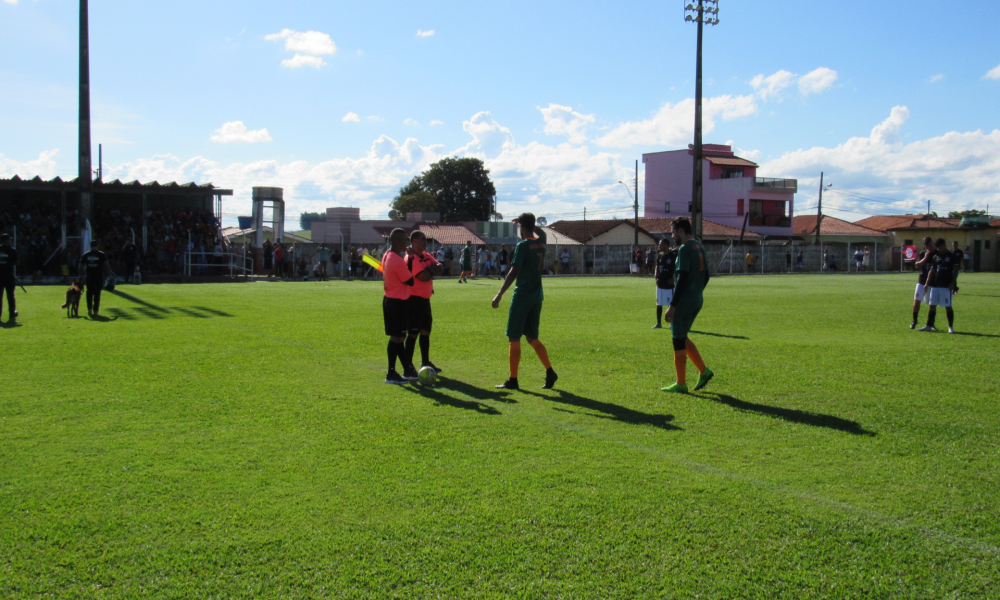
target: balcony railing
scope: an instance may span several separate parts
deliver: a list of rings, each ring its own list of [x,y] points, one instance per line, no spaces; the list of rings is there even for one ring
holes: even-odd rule
[[[783,227],[791,227],[792,221],[790,217],[781,215],[770,215],[764,216],[751,214],[749,221],[750,226]]]
[[[797,179],[769,178],[755,177],[753,187],[765,190],[778,191],[789,191],[793,193],[797,192]]]

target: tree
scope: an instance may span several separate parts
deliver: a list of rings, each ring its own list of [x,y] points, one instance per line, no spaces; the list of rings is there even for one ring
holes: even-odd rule
[[[489,171],[481,160],[474,158],[453,158],[449,157],[433,164],[425,171],[411,180],[394,199],[391,207],[390,218],[400,220],[405,218],[405,212],[439,212],[443,221],[486,221],[493,212],[496,190],[489,178]]]
[[[310,212],[303,212],[300,216],[300,228],[303,230],[311,230],[311,225],[313,221],[325,221],[326,217],[326,213]]]
[[[546,227],[547,225],[547,218],[544,216],[540,216],[536,218],[536,224],[540,227]]]
[[[960,219],[966,216],[986,216],[986,212],[982,210],[970,209],[971,210],[959,211],[950,211],[947,217],[954,219]]]

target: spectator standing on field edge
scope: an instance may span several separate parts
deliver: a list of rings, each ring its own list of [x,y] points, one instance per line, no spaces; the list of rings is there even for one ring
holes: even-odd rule
[[[570,255],[568,250],[564,249],[560,256],[561,262],[561,273],[570,273]]]
[[[753,266],[754,268],[754,257],[752,252],[748,251],[745,258],[746,268],[746,273],[752,274],[754,271]]]
[[[11,246],[11,236],[5,232],[0,235],[0,294],[5,294],[7,301],[9,317],[8,323],[13,323],[18,316],[16,308],[15,293],[15,288],[16,282],[14,274],[14,267],[19,264],[19,257],[16,249]],[[2,315],[2,302],[3,298],[0,295],[0,315]]]
[[[800,273],[803,269],[803,254],[801,250],[797,253],[796,259],[797,265],[797,269]]]
[[[786,264],[786,268],[787,272],[792,273],[792,257],[790,249],[786,249],[785,258]]]
[[[106,278],[112,275],[111,269],[106,254],[98,250],[98,241],[90,241],[90,251],[81,256],[80,265],[80,276],[84,280],[86,288],[86,301],[88,313],[95,317],[99,314],[101,295]]]

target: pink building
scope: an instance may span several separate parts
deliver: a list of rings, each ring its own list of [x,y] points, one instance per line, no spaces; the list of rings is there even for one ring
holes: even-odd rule
[[[756,177],[758,164],[736,156],[729,145],[705,144],[703,148],[703,218],[740,229],[747,220],[747,229],[769,236],[792,236],[793,196],[797,191],[797,180]],[[651,218],[690,216],[693,179],[693,149],[689,149],[642,154],[645,172],[644,217]]]

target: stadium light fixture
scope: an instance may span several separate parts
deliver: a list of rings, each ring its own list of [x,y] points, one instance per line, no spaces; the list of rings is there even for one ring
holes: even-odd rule
[[[718,4],[719,0],[697,0],[697,2],[689,2],[684,6],[685,16],[685,21],[697,23],[696,72],[695,114],[693,154],[693,184],[691,209],[693,236],[699,240],[702,236],[702,188],[702,160],[703,156],[702,147],[702,49],[703,25],[716,25],[720,22],[717,16],[719,11]]]

